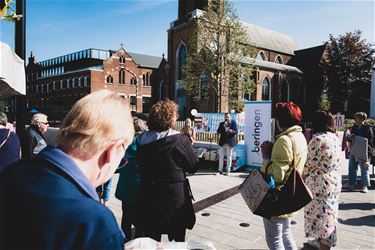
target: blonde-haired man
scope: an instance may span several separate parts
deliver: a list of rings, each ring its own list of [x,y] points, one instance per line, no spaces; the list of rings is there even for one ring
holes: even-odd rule
[[[132,120],[128,103],[121,97],[114,93],[106,90],[102,90],[93,93],[78,101],[67,115],[56,138],[58,147],[54,148],[49,146],[42,150],[35,159],[19,162],[8,168],[0,175],[0,230],[1,234],[0,249],[123,249],[125,238],[111,211],[100,203],[94,188],[104,183],[112,176],[119,165],[127,147],[132,141],[134,132]]]

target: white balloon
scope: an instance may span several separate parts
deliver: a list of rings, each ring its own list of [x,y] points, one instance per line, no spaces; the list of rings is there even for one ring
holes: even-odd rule
[[[191,111],[191,115],[196,116],[198,113],[196,109],[192,109]]]

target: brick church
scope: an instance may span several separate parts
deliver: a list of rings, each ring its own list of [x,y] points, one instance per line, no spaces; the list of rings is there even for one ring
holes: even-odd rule
[[[256,49],[254,64],[255,71],[253,78],[256,83],[256,91],[250,95],[245,93],[240,97],[243,101],[252,100],[271,100],[275,103],[281,101],[292,101],[300,105],[305,113],[317,108],[322,87],[322,76],[319,65],[326,47],[322,46],[300,50],[297,44],[292,37],[255,25],[242,22],[249,37]],[[179,105],[181,117],[188,116],[188,110],[195,108],[200,112],[213,112],[214,105],[209,104],[210,100],[202,99],[193,101],[179,86],[182,79],[182,68],[189,50],[188,43],[193,26],[196,19],[203,11],[211,7],[211,0],[198,0],[194,1],[184,0],[179,0],[178,11],[178,19],[172,22],[168,31],[168,58],[169,70],[168,81],[156,87],[155,92],[163,97],[167,97],[176,101]],[[227,98],[222,97],[221,106],[221,111],[226,112],[231,110]]]

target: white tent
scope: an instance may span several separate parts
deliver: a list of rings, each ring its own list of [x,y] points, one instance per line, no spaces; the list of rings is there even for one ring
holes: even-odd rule
[[[26,81],[25,72],[24,61],[16,55],[12,49],[6,44],[0,41],[0,96],[17,95],[26,95]]]

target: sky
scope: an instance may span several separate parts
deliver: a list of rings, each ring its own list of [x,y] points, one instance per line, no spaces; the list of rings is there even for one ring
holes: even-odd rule
[[[28,57],[32,51],[38,62],[47,59],[89,48],[108,49],[118,49],[122,43],[126,51],[157,56],[167,55],[167,31],[171,22],[177,19],[178,9],[178,0],[52,0],[26,0],[27,11],[26,20],[27,24],[26,33],[26,56]],[[301,49],[320,45],[329,39],[329,34],[336,36],[358,29],[362,30],[362,36],[367,42],[374,43],[375,1],[343,0],[344,1],[330,0],[323,1],[311,0],[275,1],[235,0],[232,2],[241,20],[250,23],[292,36]],[[14,24],[0,20],[0,40],[14,46]]]

